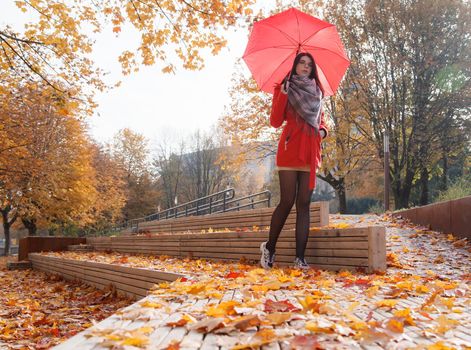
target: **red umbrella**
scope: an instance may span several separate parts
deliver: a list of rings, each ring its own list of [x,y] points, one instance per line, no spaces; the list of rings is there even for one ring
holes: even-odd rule
[[[326,96],[334,95],[350,63],[335,26],[331,24],[304,13],[294,8],[287,10],[255,23],[252,30],[243,58],[261,90],[272,93],[276,84],[281,82],[291,69],[297,53],[302,52],[308,52],[314,57],[320,82]]]

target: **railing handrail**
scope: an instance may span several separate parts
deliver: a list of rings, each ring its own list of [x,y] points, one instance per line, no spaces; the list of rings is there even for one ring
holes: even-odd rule
[[[221,210],[210,211],[210,214],[225,212],[236,210],[247,207],[267,202],[268,206],[270,206],[271,196],[271,192],[268,190],[257,193],[238,198],[232,199],[228,201],[221,200],[214,202],[211,204],[204,204],[198,208],[193,208],[186,212],[175,213],[169,216],[169,219],[182,217],[189,216],[197,212],[204,212],[212,207],[216,208],[219,206],[226,206]],[[251,202],[243,205],[238,204],[232,208],[228,205],[235,203],[237,203],[246,199],[251,199]],[[254,202],[253,198],[264,195],[268,195],[266,199],[259,200]],[[153,221],[152,219],[148,221]]]
[[[165,219],[179,218],[194,215],[209,214],[213,214],[239,210],[250,207],[255,210],[255,205],[263,203],[267,203],[267,206],[270,207],[271,199],[271,192],[268,190],[263,191],[253,194],[238,198],[235,198],[235,191],[232,187],[207,196],[196,199],[162,211],[139,218],[128,220],[121,226],[116,226],[112,228],[112,231],[119,231],[128,228],[138,231],[139,227],[139,223],[149,221],[157,221]],[[255,200],[255,197],[266,195],[265,199]],[[240,202],[248,199],[251,202],[240,205]],[[212,199],[223,194],[223,197],[214,201]],[[210,199],[209,203],[200,203],[203,201]],[[188,207],[196,204],[196,206],[189,208]],[[179,209],[184,209],[180,211]]]
[[[197,204],[202,201],[216,197],[220,195],[224,195],[221,201],[234,199],[235,193],[234,188],[229,188],[224,190],[187,202],[149,215],[140,218],[132,219],[128,221],[126,226],[133,226],[133,224],[138,224],[139,222],[150,221],[149,218],[157,216],[157,220],[161,220],[159,218],[165,214],[167,219],[169,216],[167,213],[178,211],[178,209],[182,208],[186,208],[193,204]]]

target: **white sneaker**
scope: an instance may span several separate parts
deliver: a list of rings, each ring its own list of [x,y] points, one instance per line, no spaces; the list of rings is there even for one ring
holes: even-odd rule
[[[269,251],[266,247],[267,242],[263,242],[260,246],[261,255],[260,262],[261,266],[265,269],[269,269],[273,267],[274,259],[275,255],[274,253],[271,257]]]
[[[304,258],[303,259],[296,257],[295,261],[294,262],[294,268],[301,269],[309,269],[310,267],[306,262]]]

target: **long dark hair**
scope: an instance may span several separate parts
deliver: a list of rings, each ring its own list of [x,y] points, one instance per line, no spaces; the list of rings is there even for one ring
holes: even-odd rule
[[[324,95],[324,91],[321,84],[320,83],[317,70],[317,65],[316,67],[315,61],[313,57],[310,53],[306,52],[303,52],[296,55],[292,68],[290,72],[284,79],[282,83],[284,84],[288,78],[292,76],[297,75],[296,71],[296,67],[300,61],[302,57],[308,57],[311,59],[313,66],[312,65],[312,70],[309,76],[308,76],[310,80],[315,79],[316,83],[319,87]]]

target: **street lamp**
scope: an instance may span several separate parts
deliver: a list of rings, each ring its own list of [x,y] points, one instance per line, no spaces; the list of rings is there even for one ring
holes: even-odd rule
[[[383,130],[384,140],[384,194],[384,210],[387,211],[389,210],[389,190],[390,186],[389,167],[389,136],[386,130]]]

